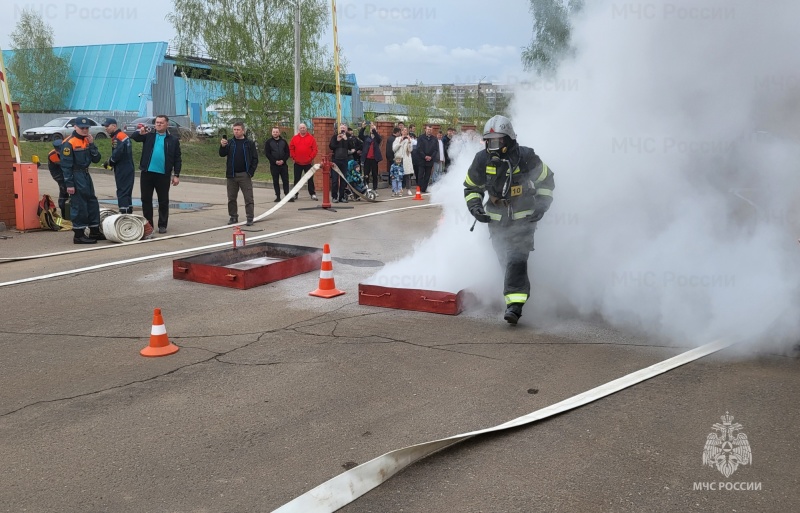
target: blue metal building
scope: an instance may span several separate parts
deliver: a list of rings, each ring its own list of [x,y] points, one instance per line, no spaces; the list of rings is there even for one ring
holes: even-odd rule
[[[179,67],[176,56],[170,54],[167,42],[138,43],[53,47],[54,54],[67,59],[75,86],[66,102],[66,110],[70,112],[113,113],[119,117],[136,117],[164,113],[168,115],[187,118],[195,125],[209,120],[206,108],[220,96],[220,84],[208,80],[184,78]],[[342,78],[352,94],[341,96],[342,116],[344,120],[361,119],[363,113],[355,75],[349,74]],[[336,111],[335,93],[313,93],[323,97],[325,107],[313,116],[335,117]],[[12,61],[14,50],[3,51],[3,57],[6,63]],[[207,64],[197,62],[180,65],[199,68],[209,68]]]

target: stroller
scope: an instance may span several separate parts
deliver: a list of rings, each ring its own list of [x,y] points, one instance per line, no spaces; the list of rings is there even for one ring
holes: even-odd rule
[[[376,196],[375,192],[366,184],[361,173],[361,167],[358,161],[352,159],[348,164],[348,170],[346,175],[349,186],[347,193],[354,196],[354,200],[359,201],[361,198],[357,195],[353,194],[351,188],[356,191],[361,195],[365,197],[370,201],[375,200]]]

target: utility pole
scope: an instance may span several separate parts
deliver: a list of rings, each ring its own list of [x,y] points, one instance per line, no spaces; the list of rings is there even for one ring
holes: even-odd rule
[[[337,128],[341,123],[341,92],[340,79],[339,56],[338,38],[337,29],[337,24],[336,1],[332,0],[332,6],[333,27],[334,49],[335,82],[336,86],[336,122]]]
[[[299,132],[299,124],[301,123],[300,96],[300,37],[301,33],[300,16],[300,0],[295,0],[296,4],[295,15],[294,40],[294,125],[295,133]]]

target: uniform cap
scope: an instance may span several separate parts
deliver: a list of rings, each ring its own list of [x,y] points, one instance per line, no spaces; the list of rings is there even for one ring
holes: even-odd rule
[[[79,128],[87,128],[91,126],[91,124],[87,118],[77,118],[76,121],[75,126]]]
[[[102,126],[107,127],[110,125],[115,124],[113,125],[118,125],[117,120],[109,117],[110,118],[106,118],[104,122],[103,121]]]

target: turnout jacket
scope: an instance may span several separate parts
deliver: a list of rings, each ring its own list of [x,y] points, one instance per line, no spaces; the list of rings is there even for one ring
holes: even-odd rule
[[[99,162],[101,158],[99,151],[94,143],[88,143],[85,137],[73,132],[72,135],[64,140],[61,146],[60,153],[60,161],[66,188],[74,188],[75,184],[73,176],[74,171],[88,171],[90,164]]]
[[[117,171],[124,172],[134,172],[134,166],[131,139],[122,131],[118,129],[111,136],[112,153],[108,163]]]
[[[508,222],[523,219],[533,215],[534,210],[546,212],[549,208],[553,198],[553,190],[555,186],[553,173],[546,164],[541,161],[532,148],[516,145],[499,161],[493,161],[491,156],[485,149],[478,152],[468,170],[464,185],[465,200],[469,209],[482,204],[484,193],[488,193],[489,197],[484,209],[493,222]]]

